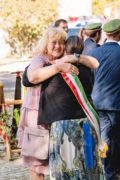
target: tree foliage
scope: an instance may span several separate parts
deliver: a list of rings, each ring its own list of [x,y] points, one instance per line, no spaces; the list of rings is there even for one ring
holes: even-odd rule
[[[56,0],[6,0],[1,0],[0,3],[1,14],[2,22],[4,22],[4,24],[2,23],[3,26],[5,30],[9,33],[9,37],[10,37],[9,43],[13,48],[15,53],[23,54],[27,52],[27,53],[31,50],[32,46],[38,39],[42,34],[45,28],[55,21],[58,15],[57,12],[58,5],[58,1]]]

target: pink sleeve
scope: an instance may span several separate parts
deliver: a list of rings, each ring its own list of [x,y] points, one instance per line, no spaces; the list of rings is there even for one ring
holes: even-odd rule
[[[32,60],[30,65],[29,68],[32,67],[32,68],[35,67],[33,68],[39,67],[43,67],[43,66],[47,60],[48,59],[43,56],[35,56]]]

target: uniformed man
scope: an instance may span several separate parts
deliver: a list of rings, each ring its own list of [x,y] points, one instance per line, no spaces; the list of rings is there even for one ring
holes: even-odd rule
[[[87,38],[86,38],[84,42],[84,46],[83,53],[81,53],[87,55],[91,50],[101,45],[98,44],[98,43],[101,37],[101,28],[102,24],[100,23],[90,23],[92,24],[88,24],[85,28],[85,31],[84,29]]]
[[[107,142],[109,148],[107,154],[107,158],[103,159],[103,161],[105,172],[106,180],[120,180],[120,46],[118,43],[120,40],[120,19],[113,19],[105,24],[104,23],[103,30],[106,34],[107,38],[107,41],[100,47],[96,48],[88,54],[98,59],[100,65],[97,70],[94,71],[94,84],[93,88],[92,95],[93,102],[98,112],[100,117],[101,135],[103,139],[103,140]]]

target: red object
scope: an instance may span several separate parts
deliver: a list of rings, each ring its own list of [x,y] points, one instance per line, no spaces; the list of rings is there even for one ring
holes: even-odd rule
[[[16,77],[20,77],[21,76],[21,72],[17,72],[16,75]]]
[[[3,138],[4,142],[6,142],[7,136],[7,134],[3,134]]]
[[[0,125],[5,125],[5,122],[0,122]]]
[[[0,127],[0,137],[2,134],[2,129]]]
[[[78,20],[80,18],[78,17],[71,17],[70,15],[69,20],[70,21],[72,21],[73,22]]]

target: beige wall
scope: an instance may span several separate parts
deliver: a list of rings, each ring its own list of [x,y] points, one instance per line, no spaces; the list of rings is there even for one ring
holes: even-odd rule
[[[88,16],[92,14],[92,0],[59,0],[59,2],[61,5],[61,7],[59,9],[59,16],[62,18],[66,18],[66,19],[70,16]]]
[[[118,2],[113,2],[108,4],[105,8],[104,10],[104,14],[109,18],[120,18],[120,1],[116,1]]]

